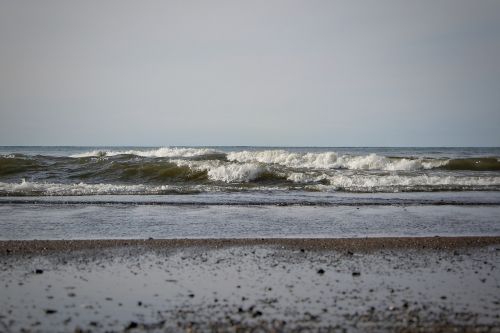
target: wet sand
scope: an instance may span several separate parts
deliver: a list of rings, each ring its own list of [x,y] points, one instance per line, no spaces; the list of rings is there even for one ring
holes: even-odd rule
[[[124,239],[63,240],[32,240],[0,241],[0,255],[11,254],[44,254],[52,252],[61,252],[83,250],[99,250],[109,248],[136,246],[151,249],[171,249],[187,247],[219,248],[235,246],[281,246],[291,249],[301,248],[311,250],[348,251],[346,250],[368,252],[383,249],[425,249],[444,250],[457,248],[480,247],[489,245],[500,244],[500,237],[437,237],[420,237],[354,238],[270,238],[248,239]]]
[[[226,331],[231,332],[248,331],[429,332],[500,332],[500,237],[433,237],[427,238],[309,239],[228,239],[130,240],[0,241],[0,332],[101,331]]]

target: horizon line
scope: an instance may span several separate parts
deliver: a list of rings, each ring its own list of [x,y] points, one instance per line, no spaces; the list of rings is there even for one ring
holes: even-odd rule
[[[215,147],[240,147],[263,148],[500,148],[500,146],[418,146],[414,145],[402,146],[376,146],[378,145],[370,146],[357,145],[351,146],[322,146],[306,145],[302,146],[290,145],[127,145],[116,145],[114,144],[108,145],[102,144],[104,145],[0,145],[0,147],[97,147],[127,147],[150,148],[166,148],[173,147],[171,148],[179,147],[192,148]]]

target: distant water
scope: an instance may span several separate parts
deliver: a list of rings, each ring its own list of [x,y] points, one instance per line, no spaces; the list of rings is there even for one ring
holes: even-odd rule
[[[344,237],[453,235],[500,235],[500,148],[305,148],[261,147],[0,147],[0,239],[50,238],[235,237]]]

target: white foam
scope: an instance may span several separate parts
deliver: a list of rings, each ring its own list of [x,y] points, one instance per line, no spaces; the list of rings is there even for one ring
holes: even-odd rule
[[[405,187],[409,188],[416,187],[450,187],[473,186],[500,186],[500,177],[485,177],[441,175],[419,175],[415,176],[401,175],[340,175],[322,176],[329,180],[331,186],[336,188],[353,189],[378,189],[392,187]]]
[[[41,194],[49,196],[70,195],[96,195],[119,194],[154,194],[167,192],[176,190],[175,187],[167,185],[156,186],[140,185],[126,185],[104,184],[88,184],[84,183],[72,184],[46,183],[28,182],[23,179],[21,183],[6,183],[0,182],[0,193],[11,194],[21,193],[28,194]]]
[[[228,153],[227,159],[231,161],[246,162],[255,162],[269,164],[278,164],[290,167],[303,168],[332,168],[336,165],[338,156],[335,152],[321,153],[306,153],[308,154],[293,153],[282,150],[268,150],[264,151],[245,151]]]
[[[449,162],[445,160],[430,160],[399,158],[394,159],[373,154],[357,156],[349,155],[339,155],[335,152],[311,153],[300,153],[288,152],[284,150],[266,150],[264,151],[245,151],[228,153],[227,157],[229,161],[248,162],[254,162],[270,164],[277,164],[294,168],[329,169],[373,170],[385,170],[390,171],[403,170],[408,171],[412,170],[429,169],[444,165]]]
[[[141,184],[135,185],[99,184],[73,183],[75,184],[47,183],[39,183],[22,180],[22,183],[6,183],[0,182],[0,194],[5,195],[54,196],[75,196],[98,195],[149,195],[190,193],[226,191],[226,186],[208,185],[184,185],[180,186],[172,185],[145,185]],[[246,187],[235,186],[231,189],[243,191],[256,191],[283,190],[283,188],[266,186]]]
[[[327,191],[340,189],[349,191],[372,192],[370,191],[390,192],[416,189],[426,191],[434,189],[444,189],[459,190],[463,188],[470,187],[500,186],[500,177],[496,176],[484,177],[486,176],[465,176],[447,175],[443,174],[439,175],[399,175],[395,174],[383,175],[366,174],[340,173],[330,174],[314,172],[295,172],[288,175],[287,179],[296,183],[302,184],[315,183],[328,180],[329,185],[317,184],[306,186],[308,188],[323,191]]]
[[[229,183],[234,182],[248,182],[257,178],[266,169],[255,163],[229,163],[216,160],[200,161],[178,160],[172,160],[179,166],[186,166],[194,170],[207,171],[208,178],[214,181],[221,181]]]
[[[305,183],[318,182],[328,177],[325,174],[317,175],[310,173],[298,172],[294,172],[290,174],[289,174],[287,178],[287,180],[289,180],[295,183],[300,183],[304,184]]]
[[[261,167],[255,164],[244,163],[246,164],[229,164],[218,166],[220,167],[210,168],[207,173],[210,179],[219,181],[230,182],[247,182],[256,179],[263,171]]]
[[[92,157],[113,156],[126,154],[129,155],[134,155],[142,157],[192,157],[205,155],[210,154],[221,153],[218,151],[213,149],[203,148],[173,148],[163,147],[163,148],[148,150],[135,150],[113,151],[105,151],[97,150],[71,155],[70,157],[78,158],[87,157]]]

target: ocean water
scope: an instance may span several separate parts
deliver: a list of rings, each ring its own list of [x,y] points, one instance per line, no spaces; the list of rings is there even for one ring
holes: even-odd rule
[[[355,237],[409,235],[500,235],[500,148],[305,148],[261,147],[0,147],[0,237],[4,239],[42,238],[241,237]]]

